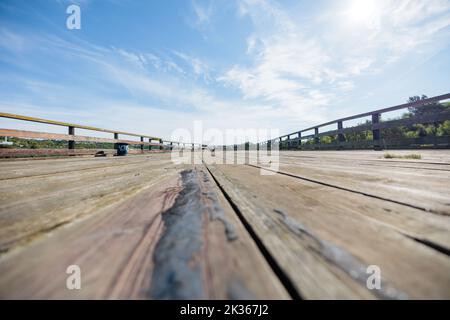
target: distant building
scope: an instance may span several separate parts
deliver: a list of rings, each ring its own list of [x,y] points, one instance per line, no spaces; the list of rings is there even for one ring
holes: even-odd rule
[[[13,142],[7,141],[7,137],[4,137],[4,141],[2,141],[1,140],[0,145],[5,146],[9,146],[13,145]]]

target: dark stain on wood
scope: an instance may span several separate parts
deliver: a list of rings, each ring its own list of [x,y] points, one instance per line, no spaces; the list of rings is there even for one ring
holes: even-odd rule
[[[199,175],[197,170],[186,170],[181,172],[182,188],[171,208],[162,213],[162,218],[165,230],[156,246],[153,258],[154,262],[154,268],[149,296],[154,299],[206,299],[208,294],[205,290],[203,265],[198,257],[203,254],[204,242],[204,234],[203,215],[207,214],[210,220],[218,220],[223,223],[227,240],[231,241],[237,238],[234,227],[225,217],[225,213],[219,202],[216,194],[212,191],[204,192],[200,183],[200,178],[205,183],[210,183],[208,176],[203,172],[203,178]],[[208,201],[204,201],[206,196]]]
[[[197,180],[197,173],[193,170],[186,170],[181,172],[182,184],[183,188],[177,197],[173,206],[162,214],[165,230],[156,246],[153,258],[155,266],[153,271],[150,292],[150,297],[156,299],[206,299],[206,294],[204,290],[202,267],[198,260],[195,257],[202,254],[203,240],[202,214],[203,210],[203,206],[201,202],[201,190]]]
[[[366,282],[369,275],[367,272],[367,266],[345,250],[333,244],[321,239],[305,226],[282,211],[278,209],[274,209],[275,212],[281,216],[281,220],[289,229],[292,232],[299,237],[307,241],[307,246],[331,263],[336,266],[362,285],[366,286]],[[384,280],[382,279],[382,284],[380,289],[376,289],[370,290],[376,295],[382,299],[408,299],[408,297],[405,293],[398,290]]]

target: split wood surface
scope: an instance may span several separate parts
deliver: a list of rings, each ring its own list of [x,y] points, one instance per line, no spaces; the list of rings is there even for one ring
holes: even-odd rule
[[[168,153],[161,153],[100,158],[82,157],[36,160],[0,160],[0,299],[299,299],[450,299],[450,151],[416,151],[389,151],[398,155],[420,153],[423,159],[384,159],[381,151],[281,151],[277,172],[272,171],[275,163],[254,153],[236,155],[239,164],[219,164],[224,155],[216,150],[214,158],[218,163],[207,162],[201,152],[194,152],[195,164],[175,164]],[[81,290],[68,290],[66,268],[77,264],[81,271]],[[370,290],[366,284],[369,275],[367,267],[377,265],[381,272],[381,289]]]

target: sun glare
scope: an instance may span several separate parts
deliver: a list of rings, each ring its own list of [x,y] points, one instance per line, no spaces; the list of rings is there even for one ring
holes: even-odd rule
[[[376,11],[376,2],[373,0],[355,0],[351,2],[351,3],[348,10],[347,9],[347,14],[351,19],[355,21],[362,22],[369,20],[375,15]]]

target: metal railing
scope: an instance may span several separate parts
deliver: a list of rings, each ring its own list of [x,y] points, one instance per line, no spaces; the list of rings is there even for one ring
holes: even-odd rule
[[[151,148],[156,146],[158,150],[178,148],[189,148],[194,151],[197,148],[201,148],[202,144],[180,142],[176,141],[164,140],[159,137],[113,130],[64,122],[57,121],[7,113],[0,112],[0,117],[18,120],[61,126],[68,128],[68,134],[62,134],[31,131],[7,129],[0,128],[0,136],[30,139],[55,140],[62,140],[67,141],[67,150],[66,154],[76,154],[75,149],[76,142],[105,143],[112,143],[116,149],[116,144],[140,145],[141,152],[144,152],[144,147],[148,147],[148,150],[155,150]],[[75,134],[75,129],[81,129],[106,133],[110,133],[114,136],[111,138],[102,138]],[[129,140],[125,139],[120,139],[118,135],[124,135],[129,136],[140,137],[140,141]],[[0,156],[2,151],[6,150],[0,147]],[[148,139],[148,142],[143,140]]]
[[[279,144],[280,149],[289,149],[293,148],[300,149],[304,148],[309,149],[321,149],[326,145],[320,142],[320,137],[325,136],[337,136],[337,140],[333,143],[327,144],[329,148],[359,148],[357,141],[346,141],[345,134],[367,131],[371,131],[372,135],[372,140],[360,141],[360,146],[365,148],[372,147],[376,150],[381,150],[387,145],[382,136],[382,130],[404,126],[427,123],[438,123],[446,120],[450,120],[450,110],[444,112],[419,116],[413,116],[408,118],[385,121],[380,121],[383,113],[409,108],[414,108],[421,107],[425,108],[429,105],[443,100],[450,99],[450,93],[441,95],[413,102],[376,110],[334,120],[275,138],[258,144],[258,147],[265,144],[268,149],[275,143]],[[365,117],[371,117],[371,121],[365,124],[344,128],[344,122]],[[443,139],[439,137],[435,137],[433,141],[429,139],[424,139],[432,142],[437,142],[450,148],[450,136]],[[319,128],[335,124],[338,128],[331,130],[323,132],[319,132]],[[314,144],[302,145],[302,140],[313,139]],[[302,135],[302,133],[313,130],[314,134]],[[411,145],[418,147],[421,143],[417,141]],[[409,140],[413,142],[414,138]]]

